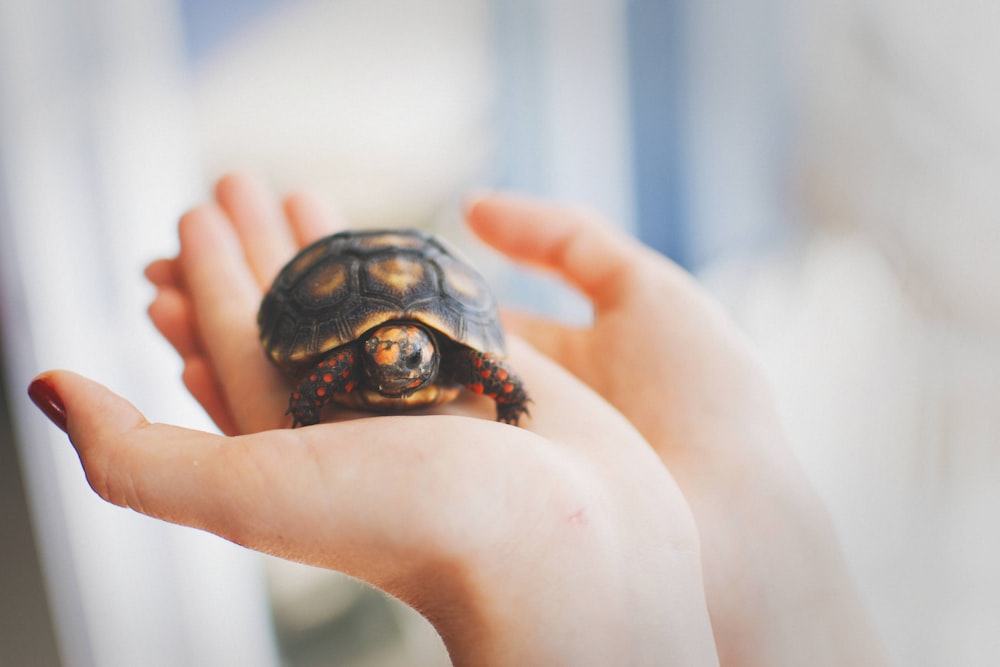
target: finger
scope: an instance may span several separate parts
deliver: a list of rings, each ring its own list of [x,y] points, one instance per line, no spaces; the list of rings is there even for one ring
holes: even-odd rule
[[[197,334],[191,300],[178,290],[171,287],[163,287],[148,309],[149,316],[154,325],[184,361],[182,379],[189,392],[202,407],[223,433],[230,435],[238,433],[224,399],[218,380],[205,356]]]
[[[144,274],[148,281],[156,287],[181,287],[181,275],[179,265],[176,258],[160,259],[151,262],[145,269]]]
[[[259,345],[256,318],[261,291],[243,253],[243,246],[219,210],[211,206],[202,206],[185,215],[180,223],[181,246],[181,260],[197,323],[198,338],[222,384],[226,401],[241,432],[255,431],[280,425],[288,390],[278,371],[267,360]]]
[[[151,321],[164,338],[170,343],[183,359],[202,353],[202,348],[197,336],[192,301],[176,288],[165,286],[159,289],[156,296],[147,311]]]
[[[330,210],[316,197],[308,193],[301,192],[292,194],[285,199],[284,204],[285,214],[290,223],[292,232],[298,246],[303,247],[325,236],[344,229],[345,225],[342,216]]]
[[[296,244],[291,231],[285,221],[277,201],[257,179],[244,174],[232,174],[221,178],[216,187],[216,199],[228,217],[242,244],[246,259],[260,287],[264,290],[269,286],[280,269],[296,251]]]
[[[239,431],[226,402],[220,383],[207,359],[201,355],[190,357],[186,359],[182,375],[182,379],[186,388],[195,400],[199,403],[221,432],[227,435],[238,435]]]
[[[555,271],[585,294],[598,309],[614,304],[626,293],[640,265],[646,261],[649,251],[629,237],[620,233],[594,215],[575,209],[513,196],[491,195],[474,200],[466,207],[466,216],[471,227],[484,241],[516,261],[540,266]]]
[[[208,361],[198,337],[192,302],[184,293],[172,286],[162,286],[148,309],[149,316],[154,325],[184,361],[182,380],[189,392],[202,407],[223,433],[232,435],[237,432],[231,416],[225,403],[221,389]],[[157,273],[160,269],[154,268],[152,272]],[[170,271],[174,272],[175,268],[171,267]]]

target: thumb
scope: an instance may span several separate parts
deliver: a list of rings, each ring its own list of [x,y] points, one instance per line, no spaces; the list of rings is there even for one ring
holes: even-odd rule
[[[182,487],[192,485],[193,479],[175,473],[182,467],[190,470],[198,467],[201,459],[225,439],[213,434],[159,424],[151,424],[133,404],[98,383],[70,371],[45,372],[34,379],[29,388],[29,395],[38,407],[58,426],[67,433],[82,463],[88,482],[96,493],[109,502],[159,518],[190,525],[202,525],[176,504],[162,498],[183,495]]]
[[[206,530],[238,544],[291,559],[319,563],[315,543],[302,536],[316,533],[316,511],[309,499],[324,498],[325,484],[315,475],[302,475],[303,470],[315,471],[317,463],[305,429],[266,431],[242,437],[227,437],[165,424],[151,424],[131,403],[96,382],[68,371],[51,371],[36,377],[28,391],[34,401],[68,435],[78,454],[91,488],[106,501],[162,520]]]
[[[614,305],[626,294],[635,272],[652,252],[631,238],[619,232],[597,216],[583,210],[510,195],[489,195],[471,201],[465,208],[469,226],[487,243],[514,260],[554,271],[590,299],[598,310]]]

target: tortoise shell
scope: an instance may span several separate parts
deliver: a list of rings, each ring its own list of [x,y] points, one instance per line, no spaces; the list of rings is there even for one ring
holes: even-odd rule
[[[478,351],[505,357],[505,345],[495,297],[483,277],[443,241],[423,231],[408,230],[347,231],[325,237],[304,248],[282,269],[262,302],[258,316],[261,341],[272,361],[291,376],[301,372],[331,350],[361,338],[368,330],[390,321],[417,321],[451,340]]]

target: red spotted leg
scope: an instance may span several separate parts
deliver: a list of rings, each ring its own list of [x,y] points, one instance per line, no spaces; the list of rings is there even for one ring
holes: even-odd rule
[[[522,381],[510,368],[503,359],[494,355],[464,347],[457,346],[450,355],[446,366],[442,368],[446,380],[462,385],[472,392],[488,396],[496,402],[497,412],[497,421],[515,425],[519,424],[521,416],[528,413],[527,405],[530,401]]]
[[[321,410],[332,398],[337,393],[349,393],[356,388],[357,382],[354,351],[349,348],[339,348],[319,362],[307,376],[306,375],[292,393],[286,414],[291,414],[293,418],[293,427],[314,425],[319,422]]]

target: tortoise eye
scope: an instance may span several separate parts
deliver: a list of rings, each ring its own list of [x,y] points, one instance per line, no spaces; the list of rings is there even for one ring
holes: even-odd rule
[[[406,357],[404,362],[407,368],[413,369],[418,367],[422,361],[422,355],[420,350],[416,350]]]

